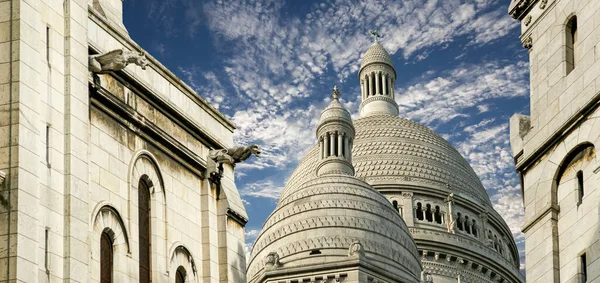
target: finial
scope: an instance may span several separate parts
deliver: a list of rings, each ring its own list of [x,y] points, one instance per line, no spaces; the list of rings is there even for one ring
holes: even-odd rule
[[[339,93],[339,88],[336,86],[338,85],[334,86],[333,90],[333,94],[332,95],[333,99],[334,99],[338,100],[341,95],[340,91]]]
[[[375,42],[378,42],[378,38],[380,38],[381,37],[377,30],[373,30],[369,33],[373,36]]]

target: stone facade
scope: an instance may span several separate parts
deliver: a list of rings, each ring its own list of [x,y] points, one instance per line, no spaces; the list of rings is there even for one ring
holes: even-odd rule
[[[0,170],[6,172],[6,181],[0,184],[0,281],[35,282],[99,282],[101,275],[101,236],[108,235],[112,248],[112,282],[139,282],[140,239],[139,190],[149,190],[149,258],[152,282],[174,282],[177,270],[184,270],[186,282],[245,282],[244,226],[248,218],[234,183],[233,165],[223,163],[218,180],[210,181],[206,174],[210,150],[231,148],[234,125],[150,55],[145,55],[144,61],[96,74],[89,73],[90,55],[119,50],[140,54],[144,50],[130,39],[122,23],[122,0],[93,0],[40,1],[0,0]]]
[[[521,179],[525,212],[525,222],[522,229],[526,236],[526,266],[528,282],[600,282],[600,246],[598,230],[598,214],[600,186],[600,162],[595,150],[600,144],[600,87],[599,83],[600,67],[598,48],[600,41],[600,2],[593,0],[513,0],[508,12],[521,22],[521,39],[529,50],[530,66],[530,116],[516,114],[510,120],[511,144],[517,170]]]

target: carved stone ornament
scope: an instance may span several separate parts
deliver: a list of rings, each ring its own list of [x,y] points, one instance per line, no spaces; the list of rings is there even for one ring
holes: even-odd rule
[[[523,42],[523,47],[527,49],[531,49],[533,45],[533,41],[531,36],[527,37]]]
[[[226,149],[211,150],[208,155],[207,162],[207,177],[211,179],[220,179],[221,174],[222,170],[222,164],[229,164],[235,166],[236,163],[242,162],[249,158],[251,155],[255,155],[259,157],[261,153],[261,148],[257,145],[254,144],[249,146],[244,146]]]
[[[546,0],[542,0],[541,2],[540,0],[540,4],[539,8],[541,9],[545,9],[548,1]]]
[[[356,257],[361,258],[365,256],[365,253],[363,245],[358,241],[354,241],[349,247],[348,254],[349,257]]]
[[[448,228],[448,232],[453,233],[454,235],[456,226],[456,222],[457,221],[453,220],[449,222],[447,228]]]
[[[421,283],[433,283],[433,277],[430,273],[426,271],[422,271],[421,274]]]
[[[277,252],[270,252],[266,257],[266,262],[265,264],[267,269],[272,269],[277,268],[283,266],[281,265],[279,256]]]
[[[524,22],[525,26],[529,26],[529,24],[530,24],[532,20],[532,16],[530,15],[529,15],[525,17]]]
[[[128,64],[133,63],[139,66],[145,70],[148,63],[145,53],[141,52],[125,51],[121,49],[117,49],[104,54],[99,54],[89,55],[89,71],[93,73],[99,74],[103,74],[124,69]]]
[[[4,182],[6,178],[6,172],[2,171],[0,171],[0,184],[1,186]]]
[[[446,201],[447,202],[453,202],[454,195],[455,194],[451,193],[447,196]],[[447,187],[448,185],[448,189],[451,189],[451,187],[448,183]]]

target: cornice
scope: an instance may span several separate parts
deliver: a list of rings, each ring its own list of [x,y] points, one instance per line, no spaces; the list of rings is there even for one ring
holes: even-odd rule
[[[152,68],[165,78],[176,87],[185,95],[198,105],[217,121],[229,130],[231,131],[235,130],[235,125],[215,108],[211,105],[167,68],[152,56],[146,52],[146,58],[148,59],[149,65]],[[106,19],[91,7],[88,7],[88,18],[102,28],[121,44],[128,47],[133,50],[145,50],[125,34],[112,26]],[[134,77],[131,73],[129,76]]]
[[[530,9],[540,0],[512,0],[511,4],[509,6],[508,12],[511,16],[511,17],[515,19],[522,20]]]
[[[228,217],[229,218],[241,225],[242,227],[246,227],[245,226],[248,221],[248,218],[245,217],[241,214],[230,208],[228,208],[226,213]]]

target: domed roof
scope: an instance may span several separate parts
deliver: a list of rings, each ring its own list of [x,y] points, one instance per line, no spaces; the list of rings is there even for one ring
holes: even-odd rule
[[[391,67],[393,67],[392,59],[389,54],[378,41],[375,41],[367,50],[362,59],[361,65],[361,69],[369,64],[377,62],[387,64]]]
[[[248,282],[254,282],[274,262],[270,254],[276,252],[281,268],[299,268],[305,266],[322,266],[333,263],[347,263],[352,257],[356,243],[360,243],[358,249],[363,251],[368,263],[373,265],[402,282],[417,282],[421,271],[420,259],[416,245],[405,223],[386,198],[363,181],[349,175],[329,175],[312,179],[290,189],[286,195],[282,196],[275,210],[266,221],[254,245],[248,269]]]
[[[349,123],[352,123],[351,115],[350,114],[341,104],[337,98],[334,98],[328,106],[328,107],[324,109],[321,115],[319,124],[320,123],[321,124],[331,119],[336,119],[334,120],[340,119],[345,121]]]
[[[352,151],[355,176],[376,187],[390,185],[415,186],[444,192],[445,194],[454,193],[479,203],[491,205],[488,195],[475,172],[457,150],[445,140],[430,129],[413,121],[391,115],[372,115],[354,120],[354,125],[356,132]],[[313,148],[300,163],[288,181],[281,195],[288,194],[288,189],[295,185],[314,178],[315,174],[313,169],[318,160],[318,148]]]

